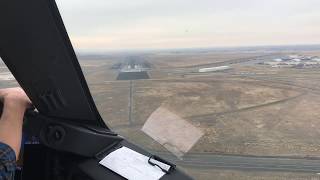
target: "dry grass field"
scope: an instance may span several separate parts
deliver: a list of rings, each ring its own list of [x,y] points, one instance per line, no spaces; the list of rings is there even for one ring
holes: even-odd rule
[[[101,67],[87,66],[83,67],[99,109],[107,123],[117,132],[132,141],[152,151],[167,151],[160,144],[149,137],[141,131],[142,126],[151,114],[159,107],[164,107],[174,113],[187,120],[200,129],[205,134],[191,150],[190,153],[203,153],[245,155],[268,156],[320,157],[320,111],[320,76],[319,69],[274,68],[247,63],[240,63],[232,64],[232,71],[203,74],[193,74],[194,66],[202,67],[207,64],[232,60],[236,58],[252,58],[261,56],[266,54],[251,53],[247,54],[215,53],[196,56],[196,54],[149,54],[142,57],[152,64],[152,69],[149,73],[152,79],[146,80],[138,80],[132,81],[132,94],[131,105],[129,106],[130,81],[116,81],[117,70],[110,70],[112,62]],[[205,169],[200,170],[188,167],[187,171],[198,179],[212,179],[213,173],[219,179],[270,179],[316,179],[319,177],[308,174],[257,172],[251,172]],[[306,52],[307,55],[319,55],[319,52]],[[129,116],[130,107],[132,112]],[[81,61],[90,63],[85,60]]]
[[[271,60],[278,54],[288,54],[293,52],[270,52],[270,56],[264,52],[216,52],[192,52],[181,53],[173,52],[163,52],[134,55],[140,57],[151,64],[151,70],[148,72],[151,78],[146,80],[117,81],[118,70],[111,68],[114,64],[125,60],[125,56],[115,56],[96,58],[80,57],[80,63],[100,113],[110,127],[121,135],[151,151],[158,152],[166,152],[167,150],[140,130],[151,114],[160,107],[164,107],[180,117],[186,120],[202,131],[204,135],[192,148],[189,153],[193,153],[266,156],[320,157],[320,69],[316,68],[299,69],[295,68],[273,68],[252,62],[251,59],[262,57],[266,60]],[[211,180],[213,175],[217,179],[264,179],[268,180],[281,179],[319,179],[317,175],[299,173],[277,173],[271,172],[220,170],[209,168],[199,169],[201,168],[183,167],[197,179]],[[219,72],[199,74],[194,72],[200,67],[209,67],[217,63],[223,64],[232,66],[232,70]],[[0,80],[0,87],[10,87],[18,85],[14,80]],[[304,52],[294,52],[312,56],[320,56],[320,51],[306,51]],[[2,63],[0,73],[9,72]],[[238,59],[249,60],[244,62],[234,61]]]
[[[320,156],[320,144],[318,128],[320,115],[317,111],[320,107],[320,98],[316,88],[320,86],[319,80],[320,76],[317,69],[297,69],[261,67],[257,65],[247,65],[235,64],[232,72],[221,72],[208,74],[204,76],[193,75],[189,76],[184,76],[162,72],[162,78],[154,78],[151,71],[151,80],[137,80],[132,82],[132,91],[131,122],[129,122],[129,81],[116,81],[117,70],[110,70],[112,63],[101,60],[82,60],[81,63],[100,112],[108,124],[117,131],[131,140],[151,149],[163,149],[140,130],[146,120],[160,106],[165,107],[200,128],[206,135],[192,148],[191,152],[205,152],[229,154],[263,155],[314,156]],[[165,68],[163,62],[175,61],[171,67],[180,66],[178,62],[185,61],[184,65],[197,62],[201,64],[219,61],[224,54],[215,53],[198,58],[211,57],[211,60],[196,61],[193,54],[189,60],[187,55],[163,54],[149,54],[144,58],[149,60],[156,69]],[[237,58],[246,58],[252,56],[259,56],[259,54],[248,53],[243,55],[239,54]],[[233,59],[235,55],[226,53],[226,59]],[[243,72],[250,72],[250,75],[243,75]]]

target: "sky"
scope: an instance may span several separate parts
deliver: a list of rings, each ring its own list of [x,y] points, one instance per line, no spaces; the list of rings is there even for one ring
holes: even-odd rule
[[[268,45],[288,45],[311,44],[320,44],[320,0],[56,0],[71,40],[76,49],[85,50],[110,50],[133,49],[153,49],[184,48],[211,47],[226,47]]]

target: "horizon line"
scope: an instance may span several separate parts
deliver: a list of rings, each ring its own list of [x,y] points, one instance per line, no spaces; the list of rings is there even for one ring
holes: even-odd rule
[[[256,48],[263,48],[282,47],[295,47],[312,46],[317,47],[318,45],[320,50],[320,43],[315,43],[317,44],[289,44],[269,45],[258,45],[230,46],[226,46],[198,47],[187,47],[167,48],[126,48],[120,49],[122,48],[112,49],[113,48],[107,49],[96,49],[92,48],[88,49],[75,48],[75,52],[80,54],[85,53],[103,53],[122,52],[132,52],[151,51],[172,51],[191,50],[218,50],[237,49]]]

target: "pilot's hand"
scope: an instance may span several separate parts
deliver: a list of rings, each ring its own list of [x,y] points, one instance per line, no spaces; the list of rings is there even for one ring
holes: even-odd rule
[[[0,99],[3,103],[8,105],[8,104],[16,106],[19,106],[24,108],[28,108],[32,106],[32,104],[30,100],[24,91],[19,87],[14,88],[0,89]]]
[[[17,158],[19,155],[21,143],[22,136],[22,132],[23,120],[24,114],[27,108],[31,107],[31,101],[25,93],[21,88],[10,88],[6,89],[0,89],[0,100],[2,100],[3,105],[2,110],[3,110],[1,115],[0,122],[0,142],[4,143],[10,146],[14,151]]]
[[[26,109],[32,106],[32,104],[30,100],[26,94],[20,87],[18,87],[14,88],[0,89],[0,100],[1,100],[3,104],[17,106],[19,106]]]

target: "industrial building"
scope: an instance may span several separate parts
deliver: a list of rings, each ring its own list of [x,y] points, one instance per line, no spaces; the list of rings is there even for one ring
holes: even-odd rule
[[[202,68],[197,71],[201,73],[210,72],[214,72],[228,70],[232,68],[229,66],[216,66],[218,67],[203,68]]]

